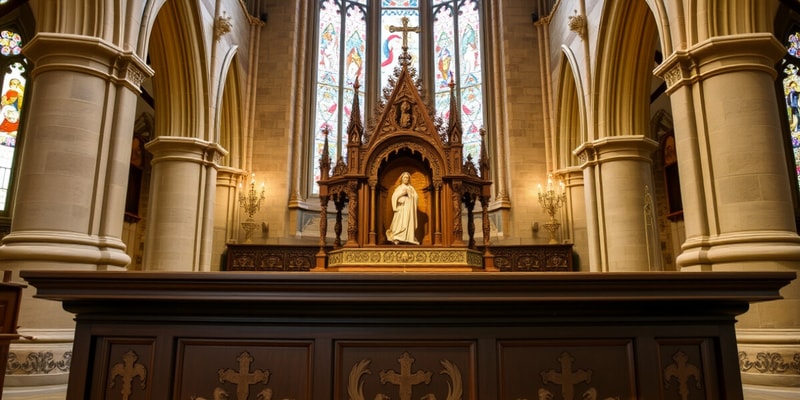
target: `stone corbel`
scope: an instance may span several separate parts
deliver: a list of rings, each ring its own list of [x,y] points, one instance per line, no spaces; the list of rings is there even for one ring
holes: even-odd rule
[[[224,35],[231,31],[232,25],[231,21],[231,17],[226,15],[227,14],[223,11],[222,15],[217,16],[214,22],[214,36],[215,40],[220,39]]]
[[[568,23],[570,30],[578,34],[581,38],[585,40],[588,34],[588,28],[587,30],[588,23],[587,19],[585,15],[578,14],[578,10],[575,10],[575,15],[568,17],[569,20]]]

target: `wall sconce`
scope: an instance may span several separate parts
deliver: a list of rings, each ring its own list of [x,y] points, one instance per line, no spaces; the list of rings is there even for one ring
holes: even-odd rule
[[[262,182],[260,194],[255,187],[255,174],[252,174],[249,189],[246,193],[240,192],[239,195],[239,201],[240,205],[248,217],[241,225],[245,232],[245,243],[251,243],[252,234],[260,225],[255,223],[253,215],[260,210],[261,201],[265,200],[265,192],[264,185]]]
[[[556,212],[564,205],[566,197],[564,190],[563,182],[559,182],[559,189],[557,193],[555,189],[554,190],[551,173],[548,177],[547,187],[544,191],[540,185],[538,185],[538,195],[539,203],[550,218],[550,220],[542,226],[550,233],[550,239],[549,244],[557,244],[556,233],[558,231],[560,224],[555,218]]]

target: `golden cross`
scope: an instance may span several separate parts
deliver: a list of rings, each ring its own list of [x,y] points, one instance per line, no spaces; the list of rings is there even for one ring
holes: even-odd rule
[[[421,33],[420,27],[409,27],[408,25],[409,21],[408,17],[402,17],[401,21],[402,23],[402,27],[394,26],[389,26],[389,32],[391,33],[398,32],[402,32],[403,38],[402,47],[404,51],[408,49],[407,40],[407,36],[409,32]]]
[[[401,366],[401,371],[399,374],[394,371],[380,371],[380,377],[381,383],[389,382],[399,386],[399,394],[400,400],[412,400],[412,386],[423,382],[427,384],[430,383],[431,375],[431,371],[418,371],[412,374],[411,371],[411,366],[415,360],[406,352],[398,360]]]
[[[136,362],[138,360],[138,356],[134,351],[130,350],[123,355],[123,363],[118,363],[113,366],[111,370],[111,382],[110,387],[113,387],[117,376],[120,376],[123,384],[121,392],[122,398],[124,400],[128,400],[132,393],[132,382],[135,377],[138,377],[141,383],[141,388],[144,390],[147,376],[147,370],[144,365]]]

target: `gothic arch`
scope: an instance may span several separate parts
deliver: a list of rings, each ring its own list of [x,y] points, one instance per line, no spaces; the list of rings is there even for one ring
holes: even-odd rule
[[[242,97],[240,89],[240,72],[237,66],[236,47],[233,47],[226,55],[223,62],[216,102],[218,111],[215,115],[215,132],[213,141],[218,143],[228,151],[221,164],[230,167],[240,169],[248,169],[244,164],[244,143],[242,135],[244,131],[242,109]]]
[[[557,93],[557,105],[556,110],[557,132],[555,138],[556,155],[555,168],[557,170],[577,165],[578,161],[573,151],[589,139],[586,130],[586,114],[584,98],[583,84],[575,57],[570,48],[562,45],[562,57],[560,65]]]
[[[598,138],[625,135],[635,135],[648,136],[649,110],[649,95],[656,44],[657,33],[655,21],[646,4],[642,1],[607,3],[604,12],[605,17],[599,27],[597,48],[599,49],[595,63],[599,68],[595,81],[594,99],[596,114]]]
[[[155,115],[156,127],[155,136],[191,137],[209,141],[211,134],[207,128],[208,88],[203,77],[207,76],[204,60],[203,47],[200,41],[203,36],[202,31],[196,22],[196,10],[183,2],[166,2],[160,9],[154,23],[149,46],[149,56],[154,73],[153,80],[154,96],[156,100]]]

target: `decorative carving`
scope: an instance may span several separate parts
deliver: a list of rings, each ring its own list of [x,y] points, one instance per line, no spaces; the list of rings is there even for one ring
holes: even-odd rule
[[[695,385],[697,389],[701,389],[701,372],[699,368],[687,362],[689,358],[685,353],[678,351],[671,358],[676,362],[664,368],[665,389],[668,389],[672,378],[676,378],[678,383],[678,390],[682,400],[687,400],[689,397],[689,390],[688,381],[690,377],[693,377],[695,381]]]
[[[572,245],[567,244],[565,245],[560,244],[558,245],[539,245],[517,246],[493,246],[492,251],[495,257],[495,264],[501,271],[510,272],[567,272],[572,271]]]
[[[222,369],[218,370],[219,380],[222,383],[228,382],[237,384],[237,396],[238,400],[246,400],[249,396],[250,386],[259,383],[267,384],[269,380],[270,370],[256,370],[250,373],[250,367],[254,359],[249,353],[245,351],[240,354],[237,358],[239,365],[239,370],[235,371],[231,369]]]
[[[670,88],[676,85],[683,77],[683,73],[680,65],[676,65],[665,73],[664,78]]]
[[[564,399],[574,399],[574,388],[575,384],[583,382],[589,383],[591,381],[592,371],[579,369],[574,371],[572,369],[572,365],[575,360],[568,352],[563,352],[558,359],[561,365],[561,373],[554,370],[544,371],[540,373],[544,384],[553,383],[557,384],[561,386],[561,392]]]
[[[347,173],[347,165],[344,160],[342,156],[340,155],[337,160],[336,164],[333,169],[332,176],[336,176],[343,175]]]
[[[314,257],[319,248],[310,246],[288,246],[284,245],[280,246],[264,245],[232,245],[228,247],[228,261],[226,270],[233,271],[306,271],[310,270],[314,263]]]
[[[214,22],[214,36],[215,40],[217,40],[232,30],[231,16],[227,16],[225,11],[223,11],[222,15],[217,16]]]
[[[55,360],[53,352],[31,352],[24,356],[24,360],[20,362],[20,355],[16,352],[9,352],[6,364],[6,373],[9,375],[45,375],[54,372],[69,372],[72,356],[72,351],[65,352],[60,360]]]
[[[381,384],[391,383],[399,387],[399,394],[400,400],[412,400],[412,387],[421,383],[429,384],[432,378],[432,372],[422,370],[411,373],[411,366],[415,360],[405,351],[398,361],[401,365],[400,372],[382,370],[379,375]],[[363,359],[352,366],[348,379],[348,395],[350,400],[366,400],[363,391],[364,381],[371,372],[368,367],[372,360]],[[463,395],[463,383],[460,371],[456,365],[448,360],[440,360],[443,370],[439,373],[449,378],[446,400],[461,400]],[[374,399],[389,399],[390,397],[383,393],[377,393]],[[429,393],[420,398],[433,400],[437,398],[433,393]]]
[[[120,392],[123,400],[128,400],[132,393],[132,385],[134,378],[139,378],[141,389],[145,389],[147,380],[147,369],[143,364],[137,363],[138,356],[134,351],[130,350],[123,354],[123,362],[115,364],[111,369],[109,375],[110,382],[108,387],[112,388],[115,386],[116,378],[121,377],[122,385]]]
[[[749,370],[754,369],[763,374],[781,374],[788,371],[800,372],[800,353],[794,353],[792,356],[793,361],[789,363],[786,362],[782,354],[777,352],[758,352],[756,355],[756,361],[751,361],[748,356],[747,352],[742,351],[737,354],[739,354],[740,371],[745,372],[752,372]]]
[[[398,360],[401,366],[399,374],[393,370],[388,371],[384,370],[380,371],[380,381],[384,384],[388,382],[393,384],[399,386],[399,394],[401,400],[412,400],[412,387],[423,382],[429,385],[431,378],[431,371],[423,371],[411,372],[411,366],[415,360],[406,351]]]
[[[588,23],[587,19],[585,15],[578,14],[577,10],[574,10],[575,15],[567,17],[569,18],[568,25],[570,30],[578,34],[581,38],[585,40],[588,34]]]

